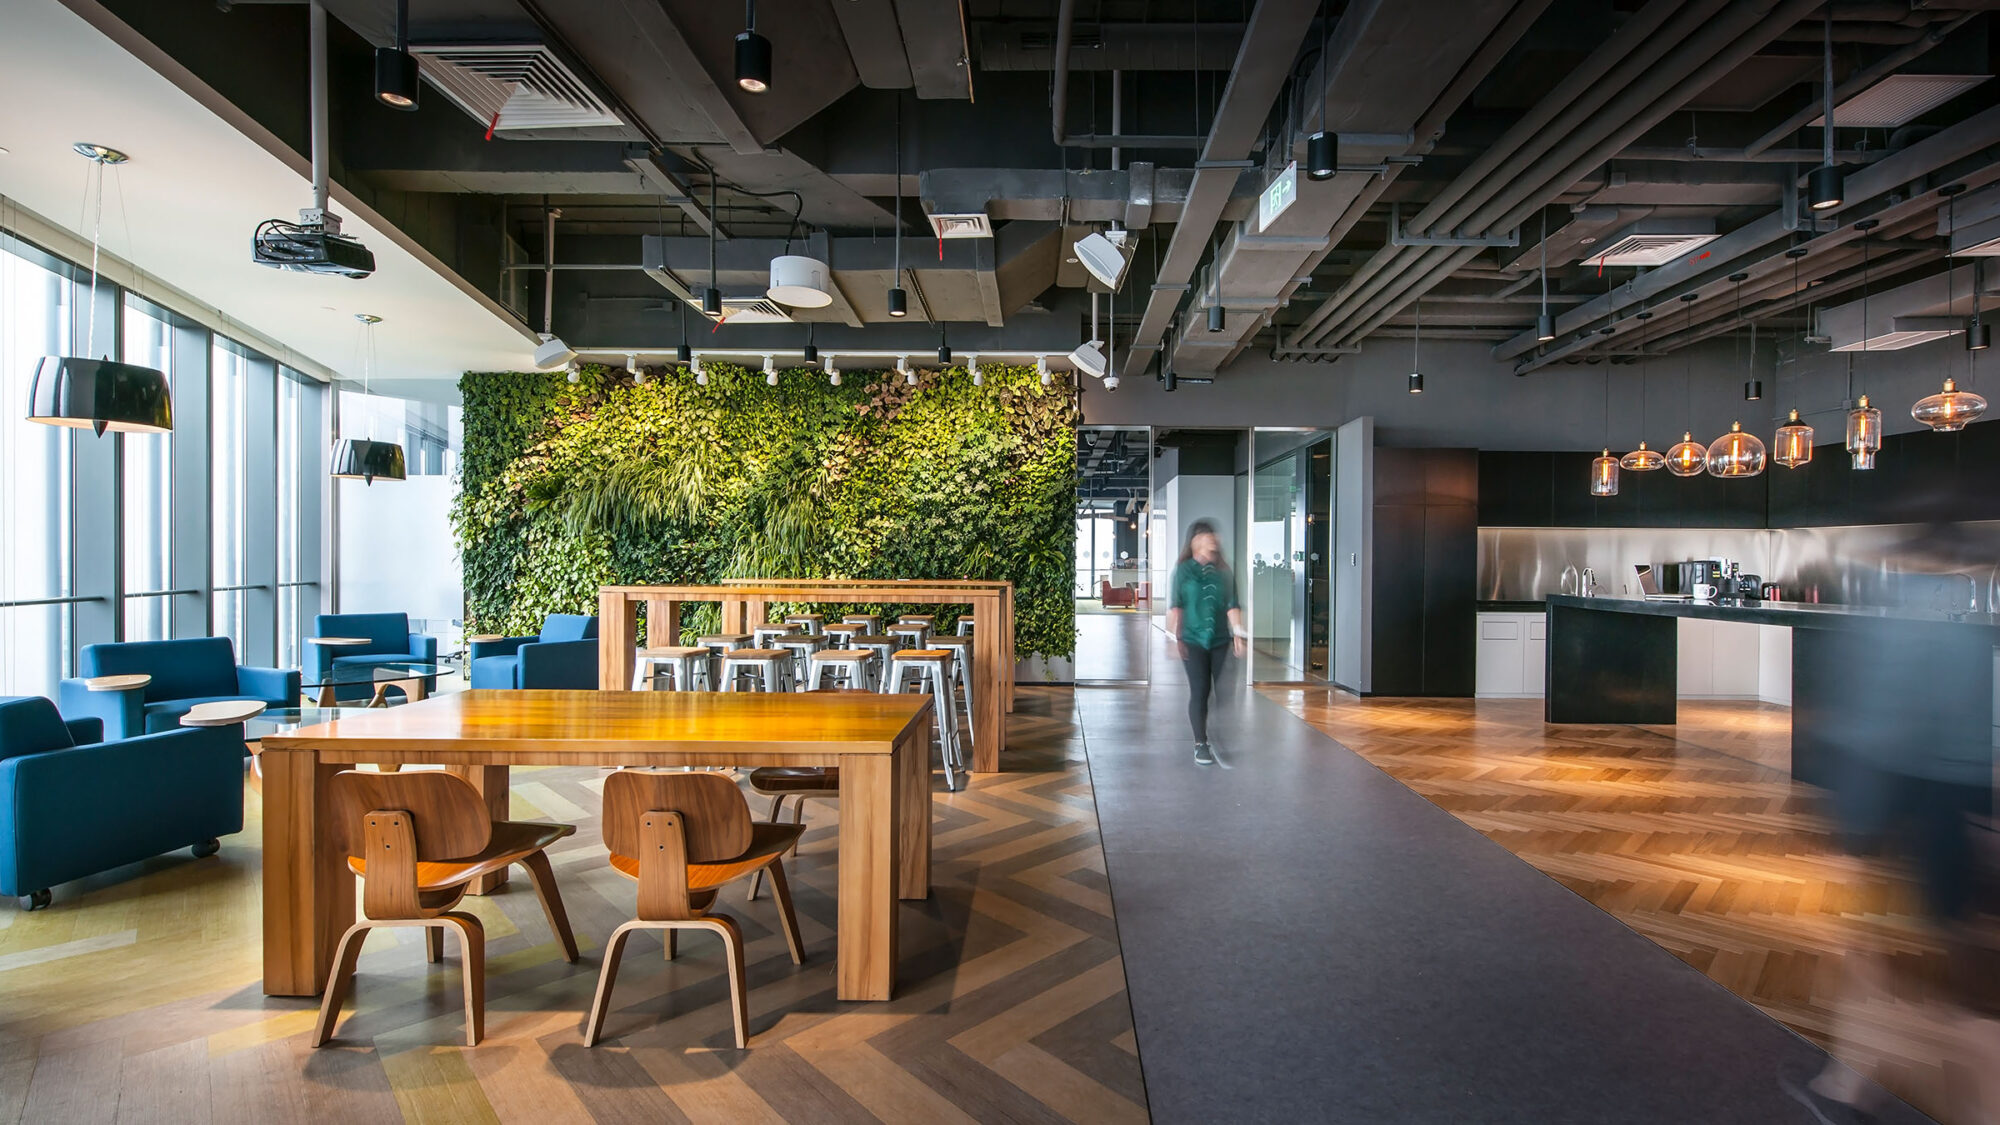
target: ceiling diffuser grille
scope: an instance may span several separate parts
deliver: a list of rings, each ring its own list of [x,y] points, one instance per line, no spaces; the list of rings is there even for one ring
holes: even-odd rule
[[[424,77],[493,133],[574,128],[618,127],[626,124],[543,44],[412,44]]]
[[[1618,237],[1586,259],[1587,263],[1614,266],[1657,266],[1671,262],[1714,239],[1714,233],[1644,233],[1634,232]]]
[[[744,323],[791,323],[793,318],[783,306],[763,297],[723,297],[721,314],[709,318],[717,322]]]
[[[1988,80],[1987,75],[1892,74],[1837,106],[1833,115],[1838,128],[1893,128],[1898,127]],[[1825,119],[1823,114],[1808,123],[1808,127],[1819,127]]]

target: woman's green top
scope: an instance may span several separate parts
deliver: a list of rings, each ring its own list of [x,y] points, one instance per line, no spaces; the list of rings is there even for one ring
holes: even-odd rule
[[[1228,642],[1231,636],[1227,611],[1239,608],[1233,577],[1226,565],[1202,563],[1190,557],[1178,563],[1172,577],[1170,607],[1181,610],[1180,638],[1185,644],[1202,648],[1213,648]]]

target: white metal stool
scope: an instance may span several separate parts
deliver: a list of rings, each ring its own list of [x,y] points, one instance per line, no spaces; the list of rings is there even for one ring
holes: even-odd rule
[[[866,634],[872,631],[865,624],[837,623],[825,626],[823,631],[829,642],[830,647],[837,648],[848,647],[852,637],[858,634]]]
[[[860,613],[842,615],[842,622],[846,624],[857,624],[866,626],[869,633],[874,634],[879,633],[883,619],[880,614]]]
[[[858,634],[850,638],[850,649],[872,652],[877,661],[877,690],[885,692],[892,690],[887,679],[888,669],[895,654],[907,647],[902,638],[884,635]]]
[[[929,642],[932,648],[951,650],[955,656],[953,672],[957,687],[962,692],[966,721],[963,727],[968,745],[976,745],[973,719],[974,699],[973,678],[971,674],[972,644],[974,639],[964,636],[932,637]]]
[[[787,650],[744,648],[730,651],[722,657],[721,674],[721,691],[728,692],[747,690],[757,692],[785,692],[791,690],[790,677],[791,655]],[[747,689],[739,686],[740,678],[746,675],[754,676],[754,685]]]
[[[753,641],[750,634],[713,634],[696,637],[696,644],[709,649],[711,654],[707,679],[713,689],[719,689],[720,681],[716,678],[720,659],[729,652],[747,647]]]
[[[893,658],[885,691],[892,693],[905,692],[912,689],[934,696],[934,714],[947,789],[955,792],[963,787],[965,766],[957,719],[957,708],[952,682],[953,652],[941,649],[916,649],[897,653]]]
[[[810,688],[816,690],[828,687],[828,676],[834,677],[835,683],[831,686],[854,688],[870,691],[877,691],[876,676],[878,657],[874,651],[861,648],[825,649],[811,653],[809,657],[810,674],[806,681]]]
[[[904,614],[897,617],[897,624],[922,624],[929,630],[934,631],[936,627],[936,614]]]
[[[884,631],[888,635],[905,638],[911,648],[922,649],[929,639],[929,627],[921,623],[899,623],[890,626]]]
[[[827,639],[824,635],[804,634],[791,634],[778,637],[773,647],[787,651],[792,656],[791,678],[795,685],[810,686],[810,656],[826,647]]]
[[[665,646],[638,650],[638,661],[640,672],[637,684],[641,689],[659,690],[661,680],[670,680],[672,685],[665,690],[688,691],[710,686],[710,649],[700,646]]]
[[[824,616],[816,613],[799,613],[783,616],[784,623],[800,625],[804,633],[811,635],[823,633]]]
[[[973,616],[968,615],[959,618],[956,624],[956,634],[960,636],[973,636],[976,620]]]
[[[800,626],[789,623],[768,623],[752,626],[752,646],[760,649],[774,647],[773,643],[777,638],[798,634],[802,631]]]

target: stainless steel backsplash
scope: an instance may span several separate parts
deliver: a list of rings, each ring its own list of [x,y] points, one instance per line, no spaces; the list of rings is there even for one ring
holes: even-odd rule
[[[1939,525],[1888,525],[1766,530],[1683,529],[1480,528],[1478,535],[1478,597],[1483,600],[1538,600],[1559,590],[1564,567],[1594,568],[1602,592],[1638,594],[1634,565],[1721,557],[1738,562],[1744,571],[1783,585],[1787,599],[1845,604],[1900,605],[1991,611],[2000,588],[2000,521]]]

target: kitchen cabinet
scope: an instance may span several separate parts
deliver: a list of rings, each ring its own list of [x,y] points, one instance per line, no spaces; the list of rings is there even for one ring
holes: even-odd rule
[[[1682,618],[1677,623],[1678,696],[1691,699],[1749,699],[1788,704],[1790,695],[1789,629],[1758,624]],[[1540,698],[1545,694],[1547,639],[1544,613],[1481,612],[1476,615],[1475,654],[1475,695],[1484,698]]]
[[[1481,612],[1476,615],[1475,674],[1475,696],[1489,698],[1533,698],[1542,696],[1545,680],[1546,642],[1546,621],[1542,613]]]

